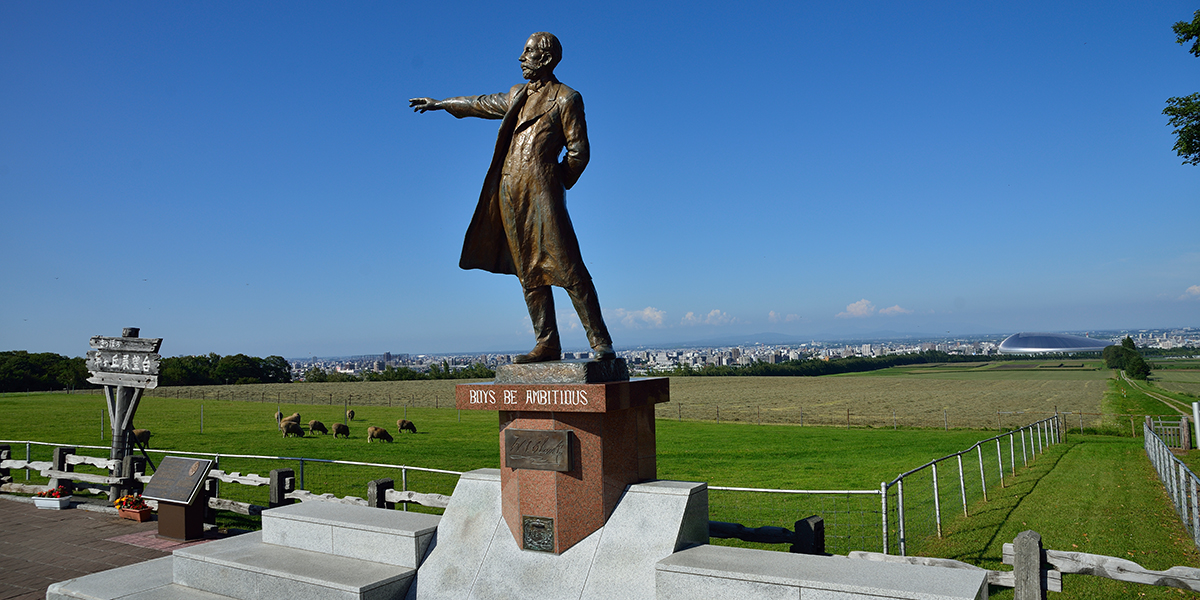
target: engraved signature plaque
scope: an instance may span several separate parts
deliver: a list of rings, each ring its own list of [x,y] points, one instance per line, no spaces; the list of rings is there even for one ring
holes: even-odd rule
[[[523,546],[525,550],[544,552],[554,552],[554,522],[552,518],[541,517],[523,516]]]
[[[505,428],[505,466],[514,469],[546,470],[565,472],[570,470],[571,464],[570,455],[569,430],[526,430]]]

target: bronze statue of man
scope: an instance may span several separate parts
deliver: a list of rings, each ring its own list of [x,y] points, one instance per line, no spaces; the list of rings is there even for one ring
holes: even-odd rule
[[[470,117],[502,119],[493,157],[476,208],[464,240],[459,268],[518,275],[537,339],[533,350],[514,359],[519,363],[551,361],[561,358],[561,346],[550,285],[566,289],[586,331],[596,359],[615,358],[610,335],[603,320],[596,291],[583,259],[565,204],[565,190],[574,186],[590,159],[582,95],[558,81],[552,72],[563,56],[560,42],[551,33],[539,32],[529,37],[519,58],[526,84],[515,85],[507,92],[478,96],[454,97],[439,101],[429,98],[412,98],[409,105],[416,111],[445,110],[457,118]]]

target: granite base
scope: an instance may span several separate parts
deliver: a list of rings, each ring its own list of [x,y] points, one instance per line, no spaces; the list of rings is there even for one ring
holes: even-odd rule
[[[407,596],[408,600],[535,598],[540,600],[571,599],[606,600],[655,599],[655,563],[683,548],[708,542],[707,484],[702,483],[658,481],[629,485],[606,524],[560,555],[521,550],[502,516],[500,471],[493,469],[482,469],[463,474],[439,525],[436,537]]]

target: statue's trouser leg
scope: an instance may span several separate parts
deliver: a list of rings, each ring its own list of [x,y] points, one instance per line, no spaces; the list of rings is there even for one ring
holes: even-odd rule
[[[536,337],[536,349],[548,349],[558,352],[561,348],[554,307],[552,291],[551,286],[540,286],[532,288],[524,288],[525,299]]]
[[[569,295],[588,337],[590,346],[594,349],[604,346],[611,346],[612,342],[608,329],[603,319],[595,287],[590,278],[580,283],[565,288]]]

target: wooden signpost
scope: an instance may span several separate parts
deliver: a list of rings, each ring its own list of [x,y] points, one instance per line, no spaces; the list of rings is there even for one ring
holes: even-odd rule
[[[133,419],[143,391],[157,387],[160,356],[158,352],[162,339],[139,338],[139,328],[124,328],[121,337],[92,336],[89,346],[94,349],[88,352],[86,364],[92,375],[87,382],[103,385],[112,429],[112,442],[110,458],[121,462],[114,468],[113,477],[123,477],[128,456],[132,454],[132,440]],[[127,489],[113,487],[110,491],[110,499],[114,499],[131,492]]]

